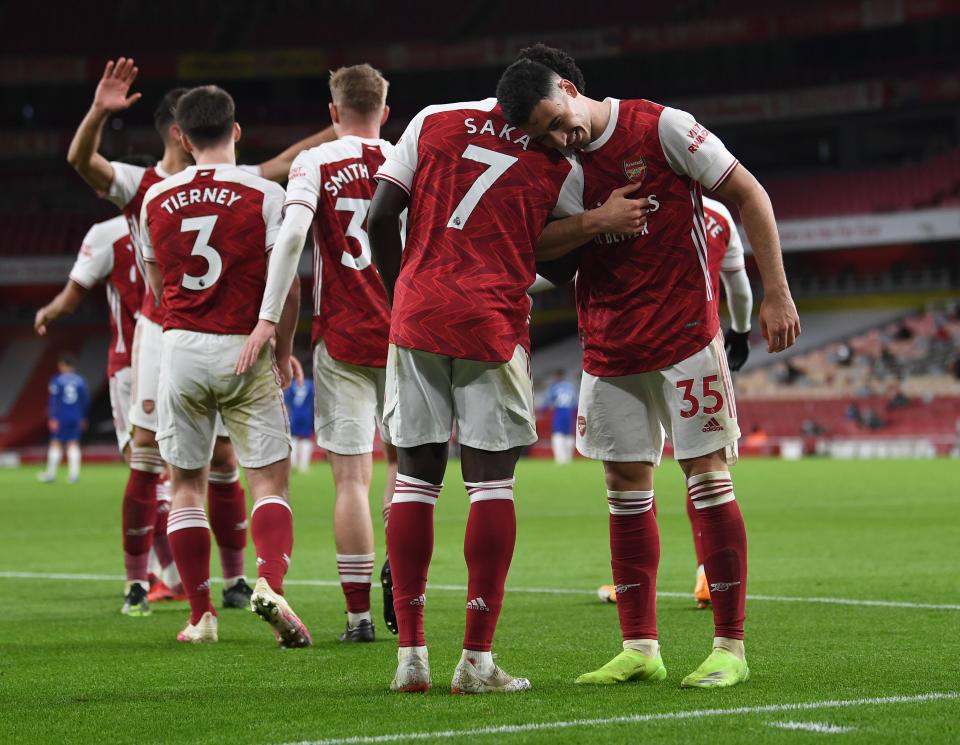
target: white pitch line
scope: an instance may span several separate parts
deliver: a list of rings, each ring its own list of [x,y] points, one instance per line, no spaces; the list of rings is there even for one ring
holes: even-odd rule
[[[872,607],[960,611],[960,604],[941,604],[844,598],[759,595],[747,594],[747,600],[754,601],[824,604]],[[125,581],[125,577],[118,575],[111,575],[72,573],[53,573],[0,571],[0,579],[21,579],[95,581]],[[550,594],[584,596],[595,596],[596,591],[571,588],[517,587],[508,586],[507,591],[513,593],[536,594]],[[340,587],[339,580],[303,579],[284,579],[285,585],[298,586]],[[429,583],[428,590],[466,592],[466,585],[442,584]],[[689,599],[693,594],[689,592],[657,591],[658,597]],[[219,582],[219,578],[211,578],[211,582]]]
[[[495,726],[471,729],[430,731],[301,741],[283,745],[373,745],[396,742],[496,735],[625,724],[694,719],[713,717],[817,710],[855,707],[918,703],[939,700],[960,699],[960,692],[950,692],[845,700],[833,700],[722,709],[705,709],[586,719]]]
[[[842,726],[823,723],[807,722],[798,722],[789,721],[785,722],[768,722],[766,726],[779,729],[797,731],[808,731],[823,734],[839,734],[854,731],[855,727]]]

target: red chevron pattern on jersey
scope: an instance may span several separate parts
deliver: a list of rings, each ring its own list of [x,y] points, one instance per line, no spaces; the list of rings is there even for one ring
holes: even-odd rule
[[[708,260],[709,271],[712,284],[713,293],[715,297],[719,296],[721,266],[726,255],[731,236],[731,231],[737,230],[722,213],[704,205],[705,230],[707,242]]]
[[[143,174],[134,196],[123,208],[122,212],[128,223],[135,247],[139,245],[140,222],[142,204],[147,191],[153,185],[164,179],[164,176],[157,171],[156,167],[151,167],[144,170]],[[139,264],[142,259],[141,254],[138,250],[136,256],[141,274],[143,278],[144,288],[140,313],[147,318],[163,327],[164,321],[164,309],[156,303],[154,296],[146,280],[146,276],[143,266]]]
[[[396,345],[462,359],[501,363],[511,360],[518,344],[529,349],[528,315],[531,305],[526,291],[535,278],[534,248],[572,166],[560,153],[540,147],[506,123],[498,106],[488,105],[477,109],[477,103],[426,109],[419,132],[409,211],[408,233],[394,299],[389,340]],[[417,136],[413,124],[403,137]],[[397,153],[403,152],[403,140],[397,146]]]
[[[144,284],[136,265],[135,252],[132,240],[128,234],[112,243],[113,264],[106,287],[110,316],[111,345],[108,355],[108,376],[112,376],[115,372],[131,365],[131,351],[137,314],[141,306]]]
[[[298,161],[319,171],[319,194],[313,205],[288,198],[288,203],[302,203],[316,211],[313,227],[314,249],[314,313],[312,327],[312,344],[323,341],[330,356],[345,363],[382,368],[386,366],[390,320],[390,313],[385,289],[372,260],[366,229],[367,215],[376,187],[373,177],[385,159],[381,145],[351,137],[321,146],[302,154]],[[297,175],[295,166],[290,177],[291,192],[296,186]]]
[[[179,329],[218,334],[249,334],[256,325],[265,284],[268,260],[267,245],[267,227],[264,217],[265,192],[246,183],[227,179],[214,168],[193,167],[196,171],[190,180],[173,177],[171,186],[152,193],[146,207],[146,223],[154,257],[163,274],[164,329]],[[200,194],[195,203],[176,199],[180,194]],[[262,179],[250,177],[269,187],[281,188]]]
[[[650,198],[651,208],[645,228],[637,235],[599,235],[581,254],[576,292],[585,370],[598,377],[620,376],[665,368],[695,354],[712,340],[719,328],[717,297],[709,277],[700,184],[687,176],[678,175],[667,162],[658,127],[663,106],[644,100],[620,101],[618,120],[608,140],[597,149],[580,153],[584,174],[584,205],[589,209],[603,204],[612,190],[633,181],[644,185],[634,196]]]

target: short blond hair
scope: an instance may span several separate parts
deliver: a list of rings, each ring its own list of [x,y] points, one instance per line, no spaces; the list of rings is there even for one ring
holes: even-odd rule
[[[380,72],[367,63],[342,68],[330,72],[329,85],[334,104],[340,107],[344,107],[361,116],[368,116],[379,112],[385,104],[389,83]]]

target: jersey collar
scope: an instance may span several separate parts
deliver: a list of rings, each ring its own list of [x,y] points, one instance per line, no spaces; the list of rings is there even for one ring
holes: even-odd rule
[[[604,130],[599,137],[582,149],[586,152],[594,151],[600,148],[609,141],[616,127],[618,121],[619,107],[620,100],[607,97],[604,101],[609,101],[611,106],[610,117]]]

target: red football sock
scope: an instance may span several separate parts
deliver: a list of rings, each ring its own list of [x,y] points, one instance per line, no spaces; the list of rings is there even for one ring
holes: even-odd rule
[[[370,611],[370,590],[374,559],[374,554],[351,555],[338,553],[336,557],[338,566],[338,572],[342,590],[345,596],[347,611],[351,613],[364,613]]]
[[[697,520],[697,511],[692,500],[685,500],[687,513],[691,526],[696,558],[697,566],[702,566],[704,562],[700,527]]]
[[[514,478],[481,482],[465,482],[471,504],[465,533],[464,554],[468,571],[468,579],[465,634],[462,648],[473,651],[491,652],[493,638],[503,603],[505,582],[515,547],[516,525],[513,492]]]
[[[158,501],[155,520],[153,548],[161,568],[167,568],[174,560],[169,544],[167,533],[170,505],[170,501]]]
[[[211,545],[209,524],[203,508],[177,508],[170,512],[167,531],[170,545],[191,608],[190,623],[195,625],[205,612],[215,612],[210,595],[210,559]]]
[[[268,496],[257,500],[251,513],[251,532],[257,556],[258,576],[265,578],[272,590],[279,594],[283,595],[283,579],[289,566],[293,543],[293,534],[292,511],[287,501],[278,496]]]
[[[227,581],[244,575],[244,551],[247,540],[246,496],[240,483],[237,471],[230,474],[211,474],[208,486],[208,508],[211,527],[219,549],[223,578]]]
[[[713,607],[716,636],[743,640],[744,630],[747,565],[747,544],[743,518],[736,500],[729,471],[701,473],[688,479],[688,495],[697,512],[697,521],[700,527],[704,566],[710,589],[711,603]]]
[[[157,449],[134,447],[131,452],[130,469],[122,503],[122,523],[124,558],[127,580],[147,582],[149,552],[153,542],[157,501],[156,496],[156,489],[163,463]]]
[[[623,640],[658,639],[656,612],[656,583],[660,554],[659,532],[654,508],[654,495],[652,491],[608,491],[609,521],[612,572],[617,594],[616,601]]]
[[[400,647],[425,646],[424,625],[424,610],[426,581],[434,543],[433,515],[435,505],[443,484],[434,484],[398,474],[387,529],[387,544],[393,582],[394,604],[399,632],[398,642]]]

